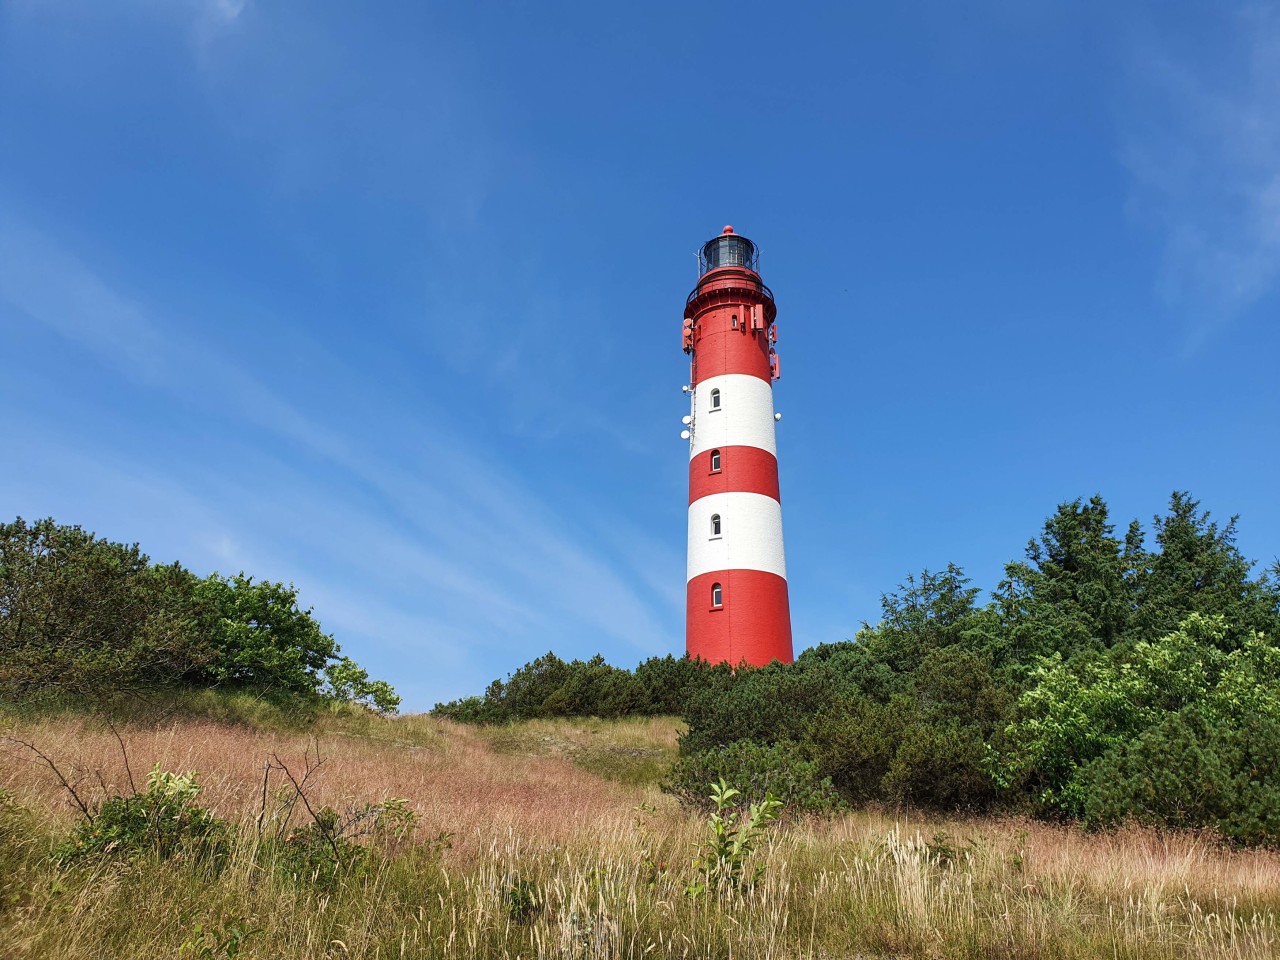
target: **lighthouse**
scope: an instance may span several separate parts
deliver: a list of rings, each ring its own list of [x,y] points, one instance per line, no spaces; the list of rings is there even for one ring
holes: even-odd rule
[[[726,225],[721,235],[704,244],[699,254],[699,281],[687,300],[683,324],[683,349],[691,357],[690,408],[684,435],[689,441],[689,486],[686,641],[687,655],[714,663],[764,665],[774,660],[791,663],[793,655],[778,476],[773,383],[779,377],[773,292],[760,279],[756,245]]]

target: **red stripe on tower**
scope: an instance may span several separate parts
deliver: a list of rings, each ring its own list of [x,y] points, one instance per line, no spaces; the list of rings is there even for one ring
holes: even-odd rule
[[[686,641],[688,655],[710,661],[761,666],[774,660],[791,663],[793,652],[782,531],[772,387],[778,367],[774,351],[776,306],[771,292],[758,275],[755,244],[726,227],[721,235],[706,243],[700,253],[700,279],[687,302],[683,331],[685,351],[691,355],[690,461]]]
[[[726,447],[704,450],[689,461],[689,503],[711,494],[738,491],[760,493],[780,501],[777,461],[772,452],[751,446],[724,446]]]

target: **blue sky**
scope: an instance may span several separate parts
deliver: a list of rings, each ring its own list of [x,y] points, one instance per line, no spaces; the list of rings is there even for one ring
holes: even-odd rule
[[[546,650],[626,664],[682,648],[686,490],[680,322],[699,244],[729,223],[756,241],[780,311],[779,456],[796,645],[847,639],[909,571],[956,562],[989,588],[1058,502],[1101,492],[1120,523],[1159,511],[1173,488],[1188,489],[1221,518],[1239,512],[1241,549],[1266,564],[1280,552],[1280,386],[1280,5],[1215,3],[589,4],[361,4],[251,0],[7,0],[0,16],[0,513],[73,522],[191,567],[292,581],[347,652],[399,687],[411,709],[472,692]]]

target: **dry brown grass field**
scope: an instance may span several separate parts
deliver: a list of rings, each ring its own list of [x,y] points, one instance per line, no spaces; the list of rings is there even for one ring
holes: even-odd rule
[[[757,859],[764,871],[756,883],[692,897],[685,892],[707,830],[705,816],[678,807],[656,785],[675,752],[676,721],[542,721],[501,728],[470,728],[419,715],[393,719],[324,716],[305,728],[193,716],[116,724],[121,741],[100,721],[72,714],[25,716],[1,713],[0,789],[13,796],[0,817],[0,958],[286,958],[687,957],[691,958],[980,957],[1274,957],[1280,955],[1280,855],[1270,851],[1228,849],[1203,838],[1137,829],[1098,835],[1028,821],[952,818],[906,811],[861,811],[829,819],[786,819],[771,829]],[[79,815],[50,769],[16,740],[34,744],[89,796],[128,790],[129,770],[139,784],[152,766],[200,773],[201,803],[238,828],[218,869],[192,858],[117,857],[61,867],[48,856]],[[263,768],[274,757],[297,773],[318,756],[323,761],[306,785],[310,804],[345,810],[399,796],[415,814],[413,836],[383,847],[328,886],[273,867],[271,850],[260,840],[265,771],[272,794],[281,788],[280,773]]]

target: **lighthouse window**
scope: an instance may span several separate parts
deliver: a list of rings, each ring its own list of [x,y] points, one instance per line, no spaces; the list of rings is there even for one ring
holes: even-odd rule
[[[712,390],[710,393],[710,406],[712,410],[718,410],[721,406],[721,393],[718,388]]]
[[[718,513],[711,517],[711,537],[717,537],[721,536],[721,517]]]
[[[710,469],[713,473],[721,471],[721,452],[718,450],[712,450],[710,458]]]
[[[722,607],[723,603],[722,591],[722,587],[720,583],[712,584],[711,595],[712,606],[716,608]]]

